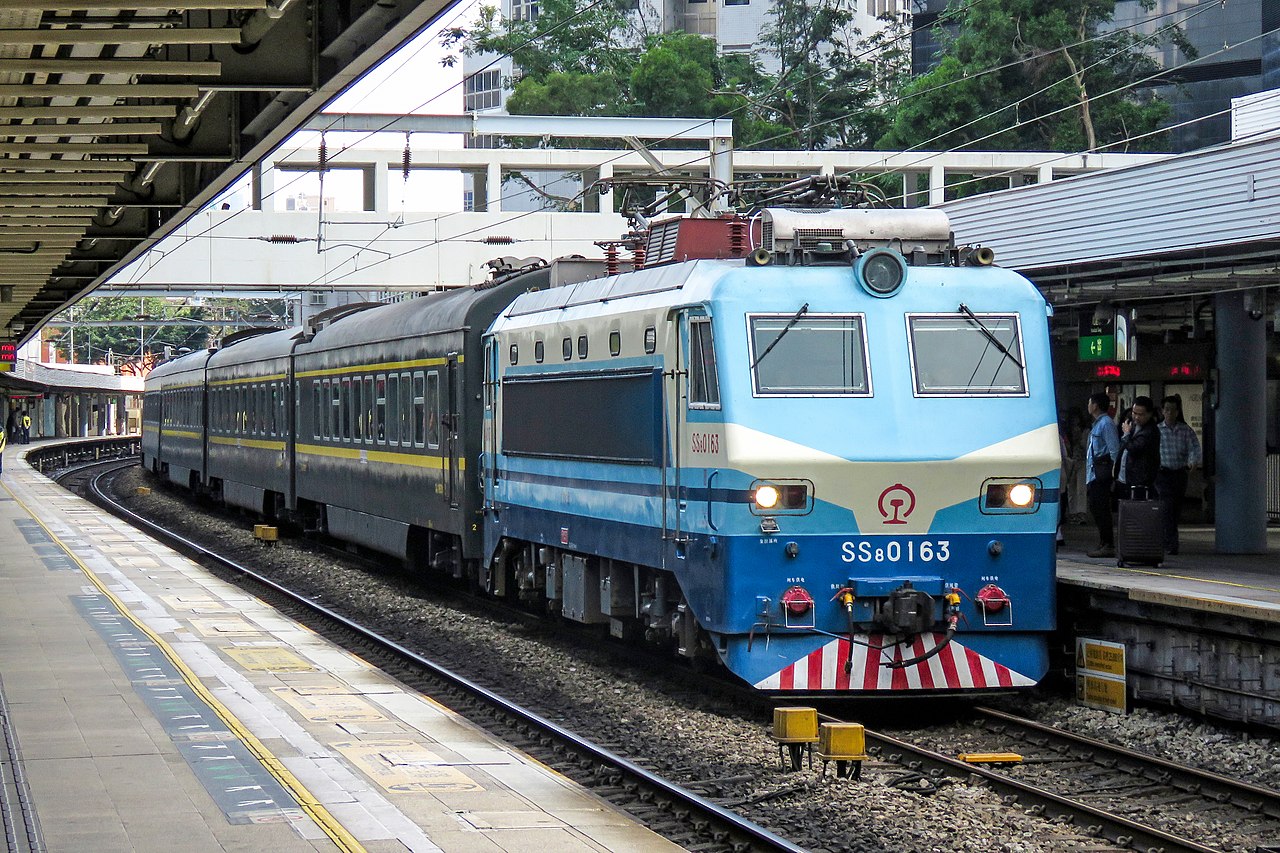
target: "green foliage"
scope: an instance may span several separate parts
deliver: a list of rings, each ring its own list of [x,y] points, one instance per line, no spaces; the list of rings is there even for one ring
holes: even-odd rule
[[[567,71],[554,71],[541,78],[526,76],[517,83],[506,104],[509,113],[524,115],[594,115],[601,116],[616,115],[620,100],[620,83],[609,73],[586,73]]]
[[[879,140],[878,148],[943,150],[970,143],[988,150],[1093,150],[1156,130],[1169,114],[1168,104],[1148,92],[1127,88],[1156,73],[1160,67],[1148,52],[1155,45],[1172,44],[1191,57],[1195,53],[1179,29],[1167,26],[1150,38],[1127,31],[1105,31],[1115,13],[1115,0],[987,0],[944,14],[942,21],[954,34],[943,36],[944,54],[936,69],[911,81],[887,116],[888,129]],[[1108,150],[1164,150],[1168,140],[1156,135]]]
[[[56,323],[68,323],[73,325],[52,327],[48,337],[66,357],[74,345],[76,363],[104,363],[138,359],[140,350],[160,355],[165,347],[199,349],[242,327],[246,321],[267,325],[284,316],[285,306],[282,300],[242,300],[226,299],[208,300],[197,306],[160,298],[88,297],[52,319]],[[197,321],[199,325],[140,326],[139,321],[181,321]]]
[[[909,43],[900,24],[888,24],[884,30],[867,39],[852,25],[853,17],[843,0],[775,0],[769,12],[769,22],[761,32],[762,46],[779,60],[780,70],[771,87],[759,98],[792,138],[774,147],[795,147],[811,150],[829,148],[864,148],[882,132],[882,119],[875,108],[905,75]]]
[[[539,14],[535,20],[502,20],[494,6],[482,6],[477,23],[471,29],[453,28],[442,32],[441,41],[447,49],[458,49],[469,55],[508,54],[515,58],[523,76],[542,80],[555,71],[583,75],[604,73],[619,79],[627,77],[634,62],[630,42],[631,31],[623,4],[606,0],[600,3],[589,0],[539,0]]]
[[[711,93],[716,86],[717,66],[714,43],[706,37],[679,32],[656,39],[640,57],[630,76],[630,87],[634,105],[633,111],[638,115],[680,117],[708,117],[711,104]]]
[[[484,8],[472,29],[454,28],[441,37],[445,45],[471,55],[511,54],[519,75],[505,84],[512,90],[505,107],[512,114],[690,117],[732,117],[737,144],[786,148],[864,145],[883,131],[883,118],[869,107],[880,97],[876,86],[885,84],[884,69],[904,66],[906,39],[884,39],[878,46],[862,42],[843,0],[776,0],[772,24],[765,36],[764,50],[778,56],[784,69],[778,77],[765,74],[753,56],[739,54],[718,56],[712,39],[691,33],[646,34],[649,6],[642,0],[639,10],[628,13],[629,4],[611,0],[594,7],[589,0],[541,0],[537,20],[502,20],[493,7]],[[874,53],[878,57],[875,67],[867,59]]]

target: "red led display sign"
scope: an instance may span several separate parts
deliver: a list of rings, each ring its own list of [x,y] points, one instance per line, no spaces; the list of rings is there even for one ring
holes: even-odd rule
[[[11,370],[16,360],[16,344],[12,342],[0,342],[0,371],[7,371]]]

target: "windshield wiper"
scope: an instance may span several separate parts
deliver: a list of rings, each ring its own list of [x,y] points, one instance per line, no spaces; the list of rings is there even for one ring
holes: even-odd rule
[[[808,304],[806,301],[776,337],[754,361],[750,366],[752,370],[757,366],[792,328],[808,310]]]
[[[997,339],[994,335],[970,309],[963,303],[959,303],[959,310],[967,316],[979,329],[988,341],[998,349],[1007,359],[1011,360],[1021,369],[1025,369],[1024,365],[1018,360],[1006,346]]]

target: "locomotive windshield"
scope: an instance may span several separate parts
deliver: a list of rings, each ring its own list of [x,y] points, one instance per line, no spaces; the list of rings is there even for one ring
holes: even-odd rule
[[[1026,394],[1026,380],[1021,347],[1020,329],[1017,315],[908,315],[908,321],[915,392],[919,396],[987,395],[992,396],[1020,396]]]
[[[866,352],[864,320],[862,315],[751,315],[749,321],[754,393],[758,396],[797,396],[870,395],[870,384]]]

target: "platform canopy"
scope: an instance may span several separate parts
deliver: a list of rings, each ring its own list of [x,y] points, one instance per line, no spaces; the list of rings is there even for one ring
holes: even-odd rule
[[[147,0],[0,0],[0,340],[26,341],[52,315],[106,279],[209,202],[359,76],[423,28],[453,0],[165,0],[148,5]]]

